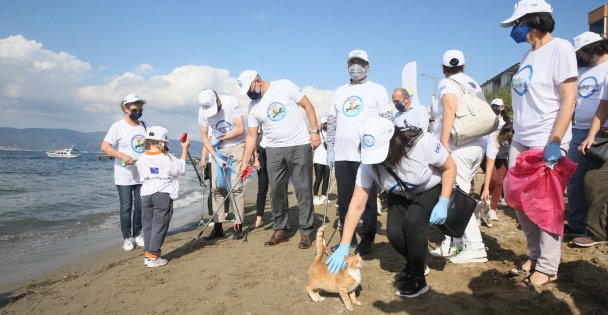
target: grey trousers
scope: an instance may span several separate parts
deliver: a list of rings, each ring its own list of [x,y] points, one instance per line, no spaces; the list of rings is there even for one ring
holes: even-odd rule
[[[584,188],[586,200],[588,230],[598,241],[604,241],[608,240],[608,191],[607,187],[608,179],[608,162],[601,164],[592,163],[584,178]]]
[[[283,147],[266,147],[267,159],[267,168],[271,190],[271,207],[274,220],[273,230],[284,230],[287,222],[289,209],[287,200],[289,179],[291,178],[295,191],[298,202],[299,214],[299,224],[301,235],[310,235],[313,230],[314,211],[312,200],[312,147],[307,143],[306,145]]]
[[[536,270],[549,274],[557,274],[561,258],[561,250],[562,236],[550,233],[544,230],[534,223],[521,211],[515,210],[519,222],[526,237],[530,260],[536,260]],[[536,148],[525,146],[515,141],[513,141],[510,147],[509,156],[509,169],[515,165],[517,156],[522,152]],[[560,146],[567,151],[569,142]]]
[[[146,252],[156,255],[161,255],[161,247],[163,244],[168,230],[170,221],[173,213],[173,201],[168,193],[157,192],[151,195],[145,196],[142,197],[142,217],[144,244],[144,255]]]

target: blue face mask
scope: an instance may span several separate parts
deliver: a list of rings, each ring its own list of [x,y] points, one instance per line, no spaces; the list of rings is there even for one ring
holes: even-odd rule
[[[500,108],[498,107],[492,107],[492,109],[496,115],[499,115],[501,112]]]
[[[513,40],[517,43],[522,43],[526,41],[526,37],[527,35],[530,31],[530,29],[528,25],[523,23],[520,23],[520,24],[512,28],[511,34],[510,35]]]
[[[397,110],[400,111],[405,111],[406,108],[405,107],[402,103],[401,101],[395,101],[394,103]]]

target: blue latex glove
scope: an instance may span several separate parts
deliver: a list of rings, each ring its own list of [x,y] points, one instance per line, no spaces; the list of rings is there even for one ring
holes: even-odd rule
[[[437,203],[434,207],[431,214],[429,221],[430,224],[434,224],[439,225],[444,224],[447,217],[447,210],[449,199],[444,197],[440,197]]]
[[[226,168],[227,166],[226,160],[225,160],[221,158],[225,156],[224,155],[218,152],[216,156],[214,159],[218,166],[220,166],[222,168]]]
[[[345,257],[349,255],[350,244],[346,244],[340,243],[339,247],[335,250],[333,254],[326,260],[326,265],[328,265],[328,269],[332,274],[336,274],[342,269],[346,268]]]
[[[551,142],[552,141],[548,142],[545,148],[544,157],[547,166],[551,167],[559,162],[563,157],[561,153],[560,145],[559,143]]]
[[[221,142],[221,140],[216,138],[215,136],[212,136],[210,140],[211,146],[215,147],[216,146]]]
[[[333,167],[334,167],[335,159],[335,154],[333,150],[328,150],[326,156],[326,161],[328,166]]]

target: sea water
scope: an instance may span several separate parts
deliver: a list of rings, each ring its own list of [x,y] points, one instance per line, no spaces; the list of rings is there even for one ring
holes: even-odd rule
[[[78,240],[86,240],[88,248],[102,245],[101,239],[119,248],[122,243],[119,221],[119,199],[113,176],[114,161],[107,159],[100,160],[97,154],[85,154],[77,158],[48,158],[44,152],[20,151],[0,151],[0,253],[0,287],[21,280],[19,274],[29,268],[25,274],[37,274],[53,267],[52,258],[59,253],[69,255],[78,250]],[[174,214],[171,225],[173,229],[198,222],[203,213],[207,214],[206,201],[208,191],[200,187],[192,166],[188,164],[186,175],[180,179],[180,190],[178,199],[174,203]],[[41,260],[48,262],[44,264],[34,263]],[[56,264],[60,264],[62,260],[57,260]]]

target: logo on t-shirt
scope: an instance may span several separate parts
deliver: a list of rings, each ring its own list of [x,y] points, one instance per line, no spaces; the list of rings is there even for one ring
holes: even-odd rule
[[[279,102],[274,102],[269,105],[269,106],[267,110],[267,115],[269,119],[276,122],[281,120],[284,119],[287,113],[286,106]]]
[[[144,150],[144,145],[145,137],[142,135],[134,135],[131,140],[131,149],[137,153],[143,153],[145,149]]]
[[[587,98],[591,96],[597,91],[599,90],[599,86],[598,81],[595,77],[591,76],[592,77],[588,77],[581,80],[578,86],[578,95],[583,98]]]
[[[150,167],[150,173],[153,174],[159,174],[159,168],[157,167]]]
[[[522,68],[513,76],[512,81],[512,88],[514,92],[521,96],[522,96],[528,92],[528,86],[530,85],[533,75],[533,69],[531,65],[527,65]]]
[[[439,153],[440,152],[441,144],[437,143],[439,144],[436,144],[436,147],[434,151],[435,153]]]
[[[221,120],[216,124],[215,129],[218,131],[223,134],[225,134],[229,132],[233,129],[233,125],[228,122],[224,120]]]
[[[353,117],[357,116],[363,112],[364,107],[364,103],[360,97],[356,96],[349,96],[344,102],[342,107],[342,111],[345,116],[349,117]]]
[[[205,110],[206,110],[210,109],[211,105],[209,102],[206,102],[202,104],[202,108]]]
[[[365,134],[362,140],[364,145],[369,148],[370,147],[371,147],[375,144],[375,140],[374,136],[369,134]]]

